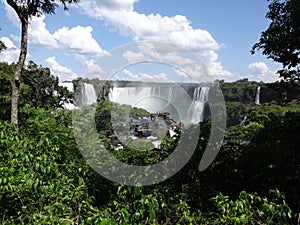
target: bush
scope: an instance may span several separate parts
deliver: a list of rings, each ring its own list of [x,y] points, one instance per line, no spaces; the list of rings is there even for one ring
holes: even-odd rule
[[[56,124],[53,118],[47,117],[40,121],[43,111],[30,109],[31,113],[36,113],[41,116],[32,117],[23,123],[28,127],[23,127],[17,134],[14,127],[9,124],[0,121],[0,210],[1,214],[0,219],[0,224],[85,224],[85,220],[94,221],[101,218],[97,209],[92,206],[93,200],[88,193],[88,189],[83,177],[88,167],[82,162],[71,156],[67,161],[63,153],[72,151],[72,145],[67,149],[68,140],[63,138],[58,140],[55,136],[68,138],[69,134],[67,128],[63,129],[63,125]],[[55,125],[57,129],[53,131],[50,128]],[[37,124],[43,124],[38,127]]]
[[[211,199],[215,204],[217,208],[218,212],[210,214],[214,217],[218,217],[213,219],[214,223],[237,224],[288,224],[287,220],[291,217],[291,210],[285,201],[285,196],[283,195],[277,190],[269,190],[269,199],[266,197],[261,197],[256,194],[250,194],[243,191],[240,194],[238,199],[234,201],[229,199],[229,196],[219,195]]]

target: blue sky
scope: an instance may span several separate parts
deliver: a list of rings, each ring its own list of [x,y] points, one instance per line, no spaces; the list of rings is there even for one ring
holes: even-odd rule
[[[278,77],[274,72],[281,67],[260,53],[250,54],[251,46],[259,40],[260,33],[267,28],[270,21],[265,19],[265,15],[268,10],[268,0],[255,1],[251,0],[211,0],[207,1],[193,0],[188,1],[176,0],[83,0],[78,5],[69,5],[69,11],[65,12],[62,7],[58,8],[55,15],[44,15],[38,18],[32,18],[29,30],[29,44],[27,60],[32,60],[38,64],[49,67],[54,75],[58,76],[61,81],[73,79],[80,76],[85,77],[101,76],[108,73],[105,62],[110,59],[117,60],[119,54],[127,55],[128,65],[113,76],[114,79],[138,79],[179,81],[185,77],[179,72],[184,72],[191,75],[200,68],[198,64],[190,65],[182,63],[182,56],[174,53],[183,49],[189,49],[205,66],[204,75],[228,81],[233,81],[247,77],[251,80],[270,82],[276,81]],[[0,61],[12,62],[17,60],[19,49],[19,43],[20,25],[14,12],[6,5],[5,0],[1,0],[0,17],[0,38],[7,45],[8,49],[0,53]],[[141,59],[147,58],[152,60],[159,59],[162,63],[177,65],[177,69],[163,64],[151,63],[151,66],[145,64],[130,66],[137,56]],[[162,42],[178,46],[180,50],[168,47],[169,53],[164,52],[155,45],[151,46],[140,41],[149,41]],[[119,47],[122,51],[118,52]]]

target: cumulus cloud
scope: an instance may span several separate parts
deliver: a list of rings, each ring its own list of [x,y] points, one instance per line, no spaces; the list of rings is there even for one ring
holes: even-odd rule
[[[138,75],[126,69],[125,70],[124,68],[123,73],[129,77],[129,78],[133,79],[137,79],[140,77]]]
[[[142,81],[157,82],[169,82],[171,81],[167,78],[167,74],[163,73],[156,74],[152,75],[150,75],[146,73],[141,73],[140,76]]]
[[[53,75],[58,77],[60,81],[71,80],[76,79],[78,76],[70,69],[66,67],[62,66],[56,61],[56,57],[53,56],[46,59],[45,62],[48,64]]]
[[[274,72],[263,62],[255,62],[248,65],[248,66],[252,73],[253,72],[255,74],[271,74]]]
[[[138,0],[106,0],[102,0],[102,1],[98,3],[103,7],[109,9],[119,10],[123,9],[128,10],[132,10],[133,8],[133,4],[136,2],[138,2]]]
[[[175,67],[174,69],[173,67],[174,72],[181,77],[186,78],[189,76],[185,73],[187,72],[185,72],[181,69]]]
[[[144,55],[143,53],[139,52],[134,52],[129,50],[127,51],[123,54],[123,57],[130,63],[145,61],[149,59],[149,58]]]
[[[20,21],[15,11],[9,6],[5,0],[1,0],[2,4],[3,3],[6,13],[6,15],[8,19],[12,24],[15,27],[20,27]]]
[[[83,55],[77,54],[75,54],[74,57],[77,63],[78,62],[85,70],[83,76],[86,77],[92,78],[96,77],[99,78],[104,72],[104,71],[99,64],[96,63],[94,59],[86,59],[88,58]]]
[[[19,50],[15,45],[11,39],[7,37],[1,37],[0,40],[4,43],[7,48],[6,49],[1,51],[0,56],[0,60],[1,62],[5,62],[12,63],[17,61],[18,59],[19,54]]]
[[[58,44],[56,39],[55,38],[47,29],[44,20],[47,17],[44,15],[39,16],[41,17],[32,17],[32,18],[29,25],[28,34],[29,37],[28,40],[29,43],[34,44],[38,46],[42,46],[47,47],[53,49],[58,48]]]
[[[250,71],[249,78],[255,80],[257,80],[269,82],[273,82],[277,80],[278,80],[278,76],[276,73],[276,71],[272,71],[264,62],[256,62],[249,64],[248,67]]]
[[[182,49],[172,45],[165,45],[162,43],[155,44],[151,42],[142,42],[138,44],[138,50],[145,55],[147,55],[152,58],[156,60],[161,61],[165,63],[168,63],[176,65],[190,64],[194,63],[194,60],[193,60],[188,57],[184,57],[180,54],[182,50]]]
[[[120,32],[126,35],[132,36],[136,40],[144,39],[142,40],[162,41],[167,42],[187,48],[194,51],[205,50],[218,50],[223,46],[216,42],[208,31],[201,29],[195,29],[191,26],[191,22],[183,15],[176,15],[172,17],[164,16],[157,14],[151,14],[147,15],[139,13],[133,10],[135,1],[134,0],[126,1],[127,8],[123,6],[123,1],[114,1],[114,7],[108,7],[105,0],[86,0],[79,3],[78,8],[91,17],[100,19],[104,19],[107,25],[112,25]]]
[[[54,38],[61,44],[61,48],[65,50],[68,53],[73,53],[87,55],[102,55],[106,53],[99,45],[92,35],[93,28],[90,26],[83,27],[78,25],[78,26],[71,28],[64,27],[56,31],[53,35]]]
[[[29,24],[28,33],[28,43],[38,46],[46,47],[50,49],[58,49],[63,50],[67,53],[75,54],[92,55],[97,56],[107,53],[99,45],[92,35],[93,28],[90,26],[82,27],[84,26],[78,26],[71,28],[65,27],[59,28],[56,32],[52,33],[48,30],[44,21],[46,17],[43,13],[40,17],[32,17]],[[2,0],[6,11],[7,16],[10,22],[16,27],[20,28],[20,22],[17,15],[14,11],[6,2]]]
[[[218,56],[217,51],[223,47],[223,44],[218,43],[207,30],[192,27],[191,22],[184,15],[176,15],[172,17],[160,15],[161,14],[141,14],[134,10],[134,6],[135,0],[121,1],[114,0],[112,4],[107,4],[108,0],[86,0],[80,2],[76,7],[82,12],[90,16],[90,17],[100,19],[104,21],[106,25],[114,27],[119,33],[132,37],[134,41],[145,40],[163,42],[173,44],[182,48],[180,49],[187,49],[194,52],[202,59],[209,69],[206,75],[212,75],[232,76],[231,72],[224,69],[220,62],[218,62]],[[187,64],[186,59],[182,58],[175,52],[167,52],[163,53],[153,46],[145,45],[141,47],[140,52],[135,52],[129,51],[123,56],[130,62],[134,62],[140,60],[147,59],[145,52],[155,57],[164,62],[177,65],[179,61],[183,64]]]
[[[116,74],[115,77],[119,79],[123,79],[136,80],[147,82],[171,82],[168,78],[167,74],[163,73],[154,74],[142,73],[135,73],[127,69],[123,69],[122,72],[123,75],[121,76],[120,74]]]

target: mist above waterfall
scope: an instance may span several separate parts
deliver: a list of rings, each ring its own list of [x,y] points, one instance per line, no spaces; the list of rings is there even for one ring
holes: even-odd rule
[[[205,104],[208,100],[209,87],[194,87],[194,94],[190,93],[190,94],[180,86],[174,86],[170,86],[138,87],[115,87],[111,88],[108,96],[110,101],[115,103],[131,105],[132,107],[136,107],[145,109],[151,113],[160,112],[169,112],[171,118],[179,122],[182,122],[187,125],[192,124],[198,123],[203,120],[204,116],[204,112]]]
[[[126,104],[135,107],[143,108],[152,113],[165,110],[168,105],[171,101],[171,97],[169,89],[172,87],[112,87],[108,96],[110,101],[121,104]]]

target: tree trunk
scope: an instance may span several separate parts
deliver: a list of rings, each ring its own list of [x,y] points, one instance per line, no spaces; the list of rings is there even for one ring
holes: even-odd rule
[[[27,46],[28,26],[28,18],[24,18],[26,19],[21,19],[21,26],[22,24],[21,33],[21,46],[20,53],[16,69],[14,75],[14,79],[12,83],[12,92],[11,111],[11,123],[17,125],[18,125],[18,117],[19,105],[20,85],[20,79],[22,71],[25,61],[27,53]]]

